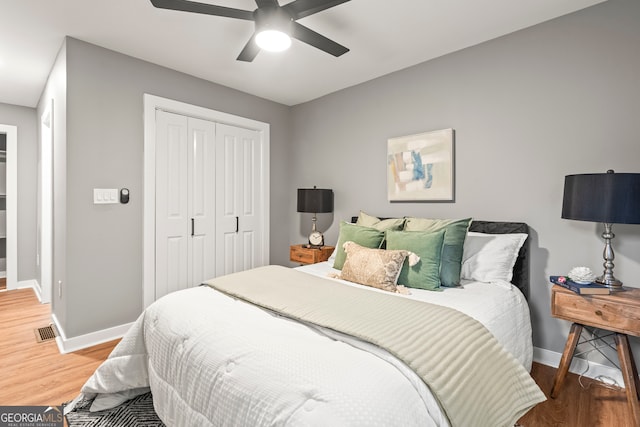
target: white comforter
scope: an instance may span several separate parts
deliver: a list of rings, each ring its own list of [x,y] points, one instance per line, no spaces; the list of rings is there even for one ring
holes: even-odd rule
[[[88,397],[98,393],[93,409],[104,409],[151,388],[157,413],[168,426],[254,426],[278,425],[301,426],[311,425],[352,426],[448,426],[448,421],[428,388],[409,368],[380,348],[337,333],[298,323],[236,300],[207,287],[199,287],[167,295],[145,311],[109,357],[86,383],[81,391]],[[500,342],[512,342],[510,350],[527,368],[531,362],[531,343],[528,310],[521,307],[505,317],[501,307],[497,321],[489,321],[488,329],[496,334],[494,326],[502,325],[496,335]],[[463,289],[430,294],[451,303],[456,300],[477,319],[484,322],[481,307],[487,308],[486,302],[476,301],[483,295],[500,296],[505,306],[521,304],[522,294],[507,287],[487,284],[469,284]],[[454,297],[445,297],[450,291],[459,291]],[[515,324],[521,330],[507,333]],[[319,275],[323,266],[313,266]],[[475,291],[477,285],[486,286]]]

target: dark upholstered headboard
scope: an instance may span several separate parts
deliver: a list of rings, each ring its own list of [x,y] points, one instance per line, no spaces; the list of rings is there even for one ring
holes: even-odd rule
[[[529,251],[529,238],[527,238],[521,248],[513,270],[513,276],[512,283],[519,288],[528,301],[529,296],[529,288],[530,284],[529,273],[530,258]],[[523,233],[529,234],[529,229],[527,224],[519,222],[509,222],[489,221],[473,220],[470,226],[469,231],[491,234],[500,234]],[[358,217],[352,217],[352,223],[356,222]]]

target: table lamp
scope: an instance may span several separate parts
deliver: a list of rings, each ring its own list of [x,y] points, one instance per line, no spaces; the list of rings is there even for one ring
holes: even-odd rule
[[[324,245],[324,236],[316,229],[317,213],[329,213],[333,212],[334,204],[333,191],[330,189],[319,189],[315,187],[312,189],[297,189],[297,211],[303,213],[313,213],[312,224],[312,230],[309,236],[309,245],[313,247],[320,247]]]
[[[596,279],[596,282],[608,286],[612,292],[623,290],[622,282],[614,277],[613,271],[614,265],[614,253],[611,242],[615,236],[612,231],[612,224],[640,224],[640,173],[615,173],[612,169],[605,173],[570,175],[565,176],[562,218],[568,219],[603,223],[604,229],[602,236],[605,241],[604,256],[604,273]]]

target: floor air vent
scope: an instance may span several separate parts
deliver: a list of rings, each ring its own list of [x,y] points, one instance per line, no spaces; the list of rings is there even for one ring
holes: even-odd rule
[[[38,343],[45,342],[55,339],[57,335],[55,330],[52,325],[51,325],[44,327],[35,329],[36,340]]]

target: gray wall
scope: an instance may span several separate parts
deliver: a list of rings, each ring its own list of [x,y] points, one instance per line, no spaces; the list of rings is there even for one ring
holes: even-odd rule
[[[149,93],[269,123],[271,127],[271,218],[280,218],[286,215],[288,195],[285,191],[290,122],[290,108],[71,38],[66,38],[66,167],[65,186],[59,193],[65,192],[66,224],[55,223],[54,240],[60,241],[60,233],[64,233],[64,250],[54,262],[54,281],[63,280],[64,315],[58,316],[68,338],[134,321],[142,310],[143,224],[143,93]],[[123,188],[130,189],[131,199],[128,205],[93,205],[92,188]],[[288,236],[271,228],[272,262],[286,263]]]
[[[585,265],[601,273],[603,244],[600,225],[560,219],[564,175],[578,173],[604,172],[611,167],[619,172],[640,172],[640,2],[633,0],[612,0],[594,7],[358,85],[293,108],[291,179],[288,183],[291,243],[303,242],[311,224],[295,211],[295,188],[314,185],[335,189],[335,214],[318,220],[329,244],[337,241],[338,223],[361,210],[377,216],[412,215],[437,218],[474,217],[478,219],[528,222],[532,230],[531,307],[535,346],[561,353],[570,324],[551,318],[549,275],[566,273],[572,266]],[[388,203],[386,192],[386,144],[388,138],[450,127],[456,130],[456,203]],[[640,226],[615,225],[616,273],[627,285],[640,287]]]
[[[37,168],[37,154],[38,138],[36,109],[0,103],[0,124],[17,126],[17,146],[18,175],[17,226],[18,264],[17,281],[24,281],[37,279],[36,258],[36,204],[37,176],[35,172]]]

